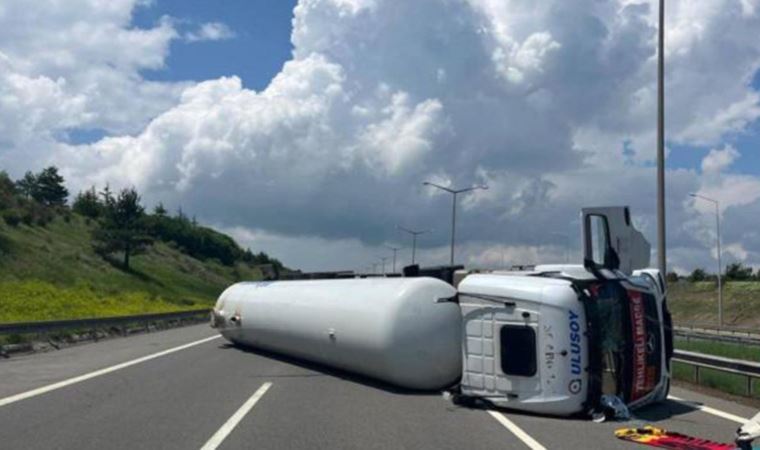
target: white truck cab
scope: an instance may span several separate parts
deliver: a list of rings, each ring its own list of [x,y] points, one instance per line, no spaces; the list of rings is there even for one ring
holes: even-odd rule
[[[544,414],[565,415],[603,411],[602,396],[615,396],[631,409],[664,399],[669,389],[672,336],[662,277],[656,269],[642,269],[648,265],[649,245],[631,223],[627,207],[583,209],[584,265],[537,265],[532,270],[477,272],[458,271],[455,278],[462,317],[462,336],[463,367],[459,393],[465,397],[480,398],[498,406]]]

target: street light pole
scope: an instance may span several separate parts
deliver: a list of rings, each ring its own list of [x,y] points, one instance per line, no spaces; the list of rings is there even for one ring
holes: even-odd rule
[[[658,267],[663,278],[666,279],[667,270],[666,255],[666,227],[665,204],[665,167],[664,144],[664,0],[659,0],[658,57],[658,65],[657,74],[658,78],[657,113],[657,222],[658,244]]]
[[[452,215],[451,232],[451,236],[450,265],[453,266],[454,264],[454,252],[455,244],[456,222],[456,216],[457,196],[459,192],[454,191],[452,197]]]
[[[412,237],[413,242],[412,249],[412,260],[411,264],[413,265],[415,263],[415,259],[416,245],[417,236],[432,231],[430,230],[412,230],[399,225],[397,225],[397,229],[409,233]]]
[[[695,193],[691,193],[690,196],[704,200],[713,204],[715,208],[717,240],[717,253],[718,271],[717,275],[718,287],[718,319],[719,327],[723,326],[722,276],[721,244],[720,212],[719,204],[718,200],[706,197]]]
[[[395,247],[388,245],[386,245],[387,248],[393,251],[393,255],[392,272],[394,275],[396,272],[396,263],[397,251],[401,249],[403,247]]]
[[[487,185],[478,185],[460,189],[453,189],[430,182],[427,181],[422,184],[426,186],[431,186],[449,193],[452,194],[452,215],[451,236],[450,265],[453,266],[454,264],[455,240],[456,224],[456,217],[457,195],[463,193],[479,189],[485,190],[489,189]]]
[[[386,262],[388,258],[389,257],[377,257],[381,260],[382,264],[382,275],[385,276],[386,272]]]

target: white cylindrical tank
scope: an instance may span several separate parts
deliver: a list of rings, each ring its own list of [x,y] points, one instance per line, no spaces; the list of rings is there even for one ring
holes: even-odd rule
[[[366,279],[316,280],[237,283],[225,290],[218,299],[212,315],[212,326],[218,327],[222,335],[232,342],[290,355],[361,374],[407,388],[431,390],[451,385],[461,374],[461,316],[458,304],[446,300],[456,296],[456,290],[450,285],[434,278],[370,278]]]

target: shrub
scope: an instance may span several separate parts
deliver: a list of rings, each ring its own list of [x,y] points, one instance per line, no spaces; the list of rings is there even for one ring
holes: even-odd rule
[[[22,219],[21,215],[18,210],[12,209],[4,210],[2,216],[6,224],[14,227],[18,226]]]
[[[688,277],[689,281],[694,282],[704,281],[708,279],[708,275],[705,270],[701,268],[697,268]]]
[[[94,186],[92,186],[89,190],[83,191],[78,194],[75,199],[72,206],[73,211],[83,216],[90,218],[99,218],[103,213],[105,205],[100,200]]]
[[[743,264],[739,262],[727,265],[725,276],[727,280],[740,281],[746,281],[752,279],[752,268],[743,266]]]

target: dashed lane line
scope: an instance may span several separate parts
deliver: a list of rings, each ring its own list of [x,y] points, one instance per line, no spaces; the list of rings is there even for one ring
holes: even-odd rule
[[[221,337],[220,334],[202,339],[145,356],[88,373],[61,381],[28,391],[0,399],[0,407],[4,406],[40,395],[78,383],[132,366],[173,353],[193,347]]]
[[[511,432],[532,450],[545,450],[547,449],[509,419],[501,413],[493,410],[489,410],[488,413],[502,425]]]
[[[200,450],[215,450],[235,428],[238,424],[255,405],[271,386],[272,382],[265,382],[217,431],[205,444]]]

